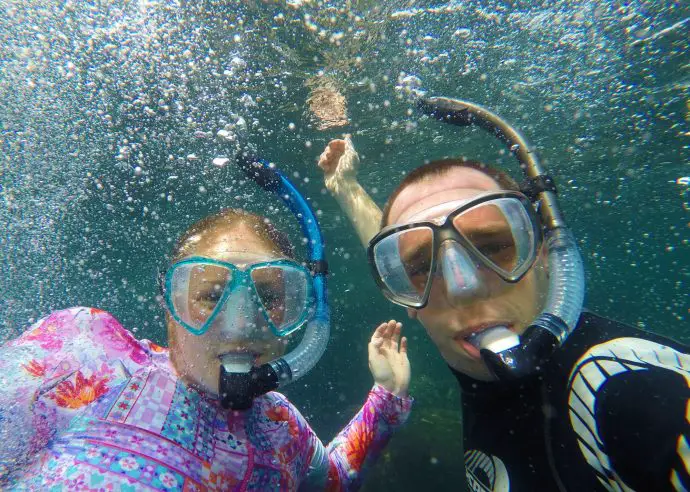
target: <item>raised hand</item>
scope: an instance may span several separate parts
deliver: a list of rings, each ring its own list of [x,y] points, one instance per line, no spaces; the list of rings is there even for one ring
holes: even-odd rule
[[[382,386],[395,395],[402,397],[407,396],[411,373],[409,361],[407,355],[407,341],[405,337],[400,338],[402,324],[392,320],[378,326],[374,332],[368,345],[369,367],[376,383]]]
[[[322,168],[324,172],[324,178],[326,187],[332,192],[336,192],[340,183],[349,180],[354,180],[359,166],[359,156],[355,150],[349,135],[345,135],[344,139],[337,139],[330,141],[323,153],[319,156],[318,166]]]

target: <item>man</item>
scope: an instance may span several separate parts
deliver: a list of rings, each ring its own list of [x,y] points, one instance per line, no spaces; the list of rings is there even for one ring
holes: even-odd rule
[[[582,310],[584,284],[579,256],[555,204],[555,187],[551,179],[541,173],[536,158],[518,132],[491,112],[470,103],[437,98],[421,104],[435,118],[458,125],[477,124],[499,136],[517,156],[523,168],[534,171],[524,188],[502,172],[472,161],[444,160],[424,165],[407,174],[381,211],[355,179],[359,161],[350,139],[331,141],[319,160],[327,186],[351,220],[368,252],[374,278],[386,297],[407,308],[411,317],[419,319],[461,385],[466,473],[470,490],[532,491],[537,490],[687,490],[690,485],[690,389],[690,360],[686,346]],[[543,219],[536,216],[537,202]]]

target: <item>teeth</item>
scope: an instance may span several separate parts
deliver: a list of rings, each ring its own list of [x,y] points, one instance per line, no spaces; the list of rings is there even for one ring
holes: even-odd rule
[[[495,353],[499,353],[503,351],[514,347],[519,344],[519,336],[504,326],[497,326],[479,332],[473,333],[465,339],[478,349],[487,349]]]
[[[221,356],[221,362],[227,371],[233,373],[246,373],[251,370],[255,357],[253,354],[245,353],[231,353]]]

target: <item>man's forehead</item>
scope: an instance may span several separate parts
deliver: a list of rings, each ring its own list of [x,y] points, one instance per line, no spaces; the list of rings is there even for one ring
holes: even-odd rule
[[[398,194],[391,207],[389,214],[388,224],[403,223],[409,218],[427,209],[449,201],[468,199],[487,191],[496,191],[502,189],[494,179],[480,171],[470,168],[454,168],[445,173],[420,182],[409,185]]]

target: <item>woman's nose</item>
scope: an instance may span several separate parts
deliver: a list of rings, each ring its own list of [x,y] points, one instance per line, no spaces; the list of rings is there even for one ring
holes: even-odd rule
[[[219,313],[217,322],[220,324],[220,332],[221,336],[235,338],[239,337],[246,338],[252,335],[257,328],[257,320],[260,313],[253,297],[248,288],[240,288],[231,294],[221,312]]]

